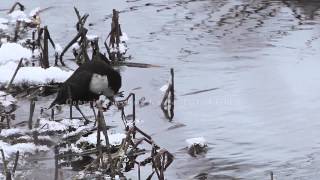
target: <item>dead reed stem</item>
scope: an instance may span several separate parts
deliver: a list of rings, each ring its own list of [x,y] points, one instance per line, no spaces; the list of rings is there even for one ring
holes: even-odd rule
[[[7,84],[7,89],[10,90],[10,88],[15,78],[17,73],[21,66],[23,58],[21,58],[13,75],[8,85]]]
[[[58,162],[59,156],[59,150],[57,146],[56,146],[54,150],[55,156],[55,171],[54,180],[58,180],[59,179],[58,174],[59,176],[59,166]]]
[[[5,176],[7,177],[8,169],[7,168],[7,164],[4,153],[3,149],[0,149],[2,157],[3,165],[3,171]]]
[[[44,26],[44,30],[43,34],[44,32],[43,45],[43,49],[41,61],[42,61],[41,64],[42,68],[49,68],[49,62],[48,47],[48,39],[49,39],[48,35],[49,37],[48,33],[47,26]]]
[[[174,115],[174,102],[175,98],[174,93],[174,71],[172,67],[170,70],[171,78],[171,82],[169,84],[167,89],[166,90],[160,106],[166,118],[170,120],[171,121],[173,119]]]
[[[32,98],[30,101],[30,110],[28,123],[28,127],[31,131],[32,128],[33,122],[33,116],[35,108],[35,100]]]
[[[12,172],[13,177],[14,175],[18,164],[19,156],[19,151],[17,151],[14,164]]]

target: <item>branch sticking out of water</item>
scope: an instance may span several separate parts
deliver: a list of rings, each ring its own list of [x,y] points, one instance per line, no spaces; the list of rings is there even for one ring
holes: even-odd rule
[[[28,127],[31,131],[32,128],[33,122],[33,116],[35,108],[35,100],[33,99],[31,99],[30,104],[30,111],[28,123]]]
[[[174,102],[175,98],[174,93],[174,72],[173,68],[170,69],[171,77],[171,81],[168,86],[168,87],[165,92],[164,96],[161,103],[161,108],[164,114],[167,119],[172,120],[174,116]]]
[[[12,7],[8,13],[9,14],[13,12],[18,5],[20,9],[22,11],[26,10],[25,9],[24,5],[20,4],[22,3],[16,2]]]
[[[19,151],[17,151],[14,164],[12,171],[12,175],[14,176],[18,163],[19,157]]]
[[[2,157],[3,165],[3,172],[6,177],[7,177],[8,171],[7,167],[7,163],[5,157],[3,149],[0,149]]]
[[[56,146],[54,151],[55,155],[55,173],[54,180],[58,180],[59,176],[58,178],[59,172],[59,166],[58,162],[59,156],[59,148]]]

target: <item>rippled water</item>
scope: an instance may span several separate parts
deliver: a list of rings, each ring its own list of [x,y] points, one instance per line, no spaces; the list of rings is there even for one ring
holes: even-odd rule
[[[145,0],[125,1],[113,0],[109,1],[97,0],[90,3],[84,0],[72,1],[42,1],[38,0],[30,1],[24,0],[23,3],[30,9],[37,6],[53,8],[43,13],[43,22],[48,25],[54,40],[64,46],[75,34],[74,23],[76,19],[72,7],[77,6],[81,12],[90,12],[89,22],[95,24],[89,28],[89,33],[105,37],[109,31],[110,17],[112,7],[124,12],[120,14],[121,27],[129,36],[129,51],[134,61],[161,65],[161,68],[144,69],[134,68],[123,68],[124,85],[122,89],[128,93],[134,88],[143,87],[133,91],[140,97],[144,96],[148,100],[152,101],[152,105],[138,109],[138,117],[143,121],[138,125],[152,135],[157,143],[174,153],[176,159],[166,174],[169,179],[269,179],[269,172],[273,171],[277,179],[319,179],[320,175],[320,115],[319,111],[320,107],[320,34],[319,15],[320,1],[312,0],[307,1],[293,0],[193,0],[151,1]],[[158,89],[168,80],[170,67],[175,68],[176,105],[174,122],[168,122],[158,106],[163,94]],[[209,143],[209,150],[207,154],[196,158],[190,157],[186,152],[185,138],[204,136]],[[218,88],[217,90],[191,95],[183,94],[210,88]],[[14,1],[5,1],[0,4],[0,9],[10,6]],[[179,128],[169,128],[178,124],[187,125]],[[48,103],[43,99],[43,106]]]

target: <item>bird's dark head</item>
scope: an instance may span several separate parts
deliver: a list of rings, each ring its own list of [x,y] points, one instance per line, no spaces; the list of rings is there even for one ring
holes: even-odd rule
[[[121,88],[122,82],[120,73],[117,71],[115,70],[111,72],[109,76],[110,76],[109,81],[110,85],[109,83],[109,86],[114,92],[116,94],[118,93],[120,88]]]

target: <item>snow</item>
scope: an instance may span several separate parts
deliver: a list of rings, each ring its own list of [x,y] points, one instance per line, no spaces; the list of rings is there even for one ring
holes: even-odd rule
[[[2,18],[0,16],[0,24],[7,24],[9,22],[8,19]]]
[[[99,38],[97,35],[86,35],[86,36],[89,41],[93,41]]]
[[[0,135],[0,136],[5,137],[11,136],[17,134],[21,134],[19,135],[26,134],[27,132],[31,132],[29,130],[25,129],[16,128],[12,128],[10,129],[2,129]]]
[[[5,157],[8,158],[13,155],[14,155],[18,150],[20,154],[29,153],[33,154],[37,152],[38,151],[49,151],[50,149],[46,146],[41,145],[39,146],[34,145],[36,144],[30,143],[22,143],[11,145],[5,142],[1,141],[0,142],[0,148],[4,150]]]
[[[160,91],[164,92],[169,88],[169,84],[167,84],[163,85],[160,89]]]
[[[21,136],[16,139],[19,140],[24,140],[33,142],[34,140],[34,138],[32,136],[28,135],[23,135],[25,136]],[[49,136],[46,135],[42,136],[38,136],[38,140],[52,141],[52,138]],[[30,132],[29,130],[28,132]]]
[[[0,48],[0,64],[2,64],[6,63],[10,61],[18,61],[22,58],[26,58],[28,59],[32,57],[32,53],[31,50],[28,49],[23,47],[19,44],[15,43],[4,43]]]
[[[22,21],[27,22],[31,22],[31,21],[23,11],[19,10],[16,10],[11,13],[7,15],[11,18],[11,22]]]
[[[85,131],[90,132],[88,131],[92,130],[92,125],[88,125],[86,126],[81,126],[75,129],[77,130],[70,132],[69,132],[63,135],[63,138],[67,138],[73,136],[74,136],[83,131]]]
[[[8,29],[8,26],[5,24],[1,24],[0,22],[0,31],[1,29],[4,30]]]
[[[113,134],[108,134],[109,141],[111,145],[120,145],[123,139],[126,138],[126,135],[122,133],[115,133]],[[81,137],[77,142],[77,144],[79,144],[83,142],[88,142],[90,144],[96,145],[97,141],[97,132],[95,132],[85,137]],[[105,143],[105,137],[103,133],[104,132],[100,132],[100,136],[102,143]]]
[[[192,147],[192,146],[197,144],[201,146],[202,147],[206,146],[207,144],[207,143],[204,137],[196,137],[198,138],[194,138],[186,139],[186,143],[187,142],[189,148]]]
[[[71,127],[78,129],[82,124],[83,126],[83,121],[82,121],[78,119],[71,119],[73,120],[68,119],[64,119],[59,122],[53,121],[43,118],[41,120],[40,118],[39,129],[38,127],[39,132],[56,131],[65,131],[69,129],[69,126],[73,126]]]
[[[103,95],[100,95],[98,101],[97,99],[96,103],[99,104],[104,108],[106,108],[108,103],[107,102],[107,97]]]
[[[61,44],[56,43],[55,46],[55,52],[59,54],[61,54],[61,53],[63,50],[61,46],[59,45]]]
[[[2,44],[7,43],[7,38],[0,38],[0,40]]]
[[[51,121],[46,119],[40,119],[40,121],[38,130],[41,134],[41,132],[52,131],[65,131],[69,128],[68,127],[61,123],[55,121]]]
[[[128,48],[127,47],[125,44],[126,43],[119,43],[119,47],[116,47],[112,48],[111,46],[110,51],[112,52],[116,52],[114,53],[119,52],[123,54],[127,51]]]
[[[121,37],[120,35],[120,41],[122,42],[124,42],[122,41],[127,42],[129,39],[126,33],[123,32]]]
[[[18,71],[13,83],[15,84],[19,84],[29,82],[27,83],[41,84],[45,84],[53,82],[63,82],[74,72],[70,71],[65,71],[57,67],[50,67],[46,69],[44,69],[40,67],[21,67]],[[0,66],[0,83],[5,83],[9,82],[13,75],[18,64],[19,63],[9,62],[7,64]]]
[[[121,53],[125,53],[127,49],[126,45],[122,43],[120,43],[119,46],[119,52]]]
[[[5,107],[7,107],[11,105],[16,103],[17,101],[12,95],[8,94],[4,93],[6,92],[0,91],[0,104]]]
[[[75,43],[70,47],[74,50],[76,50],[80,49],[80,47],[79,43]]]
[[[31,17],[38,14],[36,13],[39,13],[40,9],[40,8],[41,7],[38,7],[34,8],[34,9],[30,11],[29,16]]]

